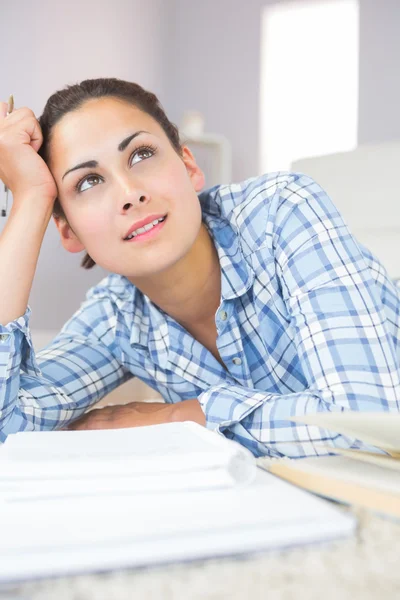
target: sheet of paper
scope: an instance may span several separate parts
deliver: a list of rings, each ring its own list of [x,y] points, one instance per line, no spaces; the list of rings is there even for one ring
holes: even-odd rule
[[[201,484],[203,488],[210,471],[210,486],[216,486],[215,470],[226,471],[226,478],[220,477],[225,485],[248,482],[254,479],[256,469],[255,458],[246,448],[192,422],[185,422],[122,429],[75,431],[25,432],[11,435],[0,450],[0,480],[4,482],[16,480],[31,481],[79,479],[90,480],[127,477],[133,480],[137,490],[143,484],[146,489],[166,489],[167,475],[187,474],[187,486],[191,480],[190,474],[202,472]],[[175,484],[181,487],[176,476]]]
[[[0,500],[0,581],[19,580],[32,577],[171,562],[175,560],[188,560],[223,555],[229,555],[327,540],[349,535],[354,531],[355,521],[337,510],[331,504],[295,488],[258,468],[256,481],[247,486],[198,492],[181,492],[132,496],[87,498],[27,501],[10,503]]]
[[[145,493],[185,491],[238,486],[247,484],[254,479],[256,472],[245,482],[239,482],[224,468],[212,469],[183,473],[160,473],[156,474],[119,477],[78,478],[74,477],[61,479],[52,478],[39,480],[15,478],[5,479],[0,476],[0,497],[10,502],[46,500],[65,498],[109,496],[127,496]]]
[[[193,422],[188,421],[183,423],[169,423],[140,427],[116,429],[64,431],[45,431],[21,432],[10,435],[1,450],[2,456],[6,457],[8,453],[12,453],[13,457],[20,455],[24,457],[27,449],[34,459],[48,460],[54,458],[114,458],[130,456],[144,458],[162,455],[170,458],[181,454],[183,450],[188,453],[215,453],[215,449],[221,453],[230,447],[230,440],[223,438],[215,433]]]

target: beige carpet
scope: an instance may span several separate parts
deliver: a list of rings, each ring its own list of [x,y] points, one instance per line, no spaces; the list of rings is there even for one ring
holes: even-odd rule
[[[327,544],[233,558],[218,559],[157,567],[39,581],[16,586],[0,587],[1,600],[186,600],[211,599],[250,600],[338,600],[393,600],[400,600],[400,522],[382,518],[365,510],[355,509],[355,513],[359,519],[359,526],[356,535],[346,540]],[[352,510],[341,506],[341,510]]]

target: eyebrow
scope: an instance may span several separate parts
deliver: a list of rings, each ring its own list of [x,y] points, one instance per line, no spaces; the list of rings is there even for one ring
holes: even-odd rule
[[[73,167],[65,172],[62,178],[63,181],[66,175],[76,170],[84,168],[94,168],[98,166],[98,161],[94,160],[90,160],[78,164]],[[130,135],[123,140],[121,142],[118,146],[118,151],[123,152],[132,140],[141,134],[146,133],[151,133],[144,130],[140,130]]]

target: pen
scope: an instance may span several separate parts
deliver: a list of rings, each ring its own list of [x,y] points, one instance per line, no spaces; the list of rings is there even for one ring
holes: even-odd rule
[[[4,185],[5,197],[5,207],[2,208],[1,214],[2,218],[7,216],[8,204],[8,195],[9,191],[6,185]],[[10,95],[9,99],[8,100],[8,104],[7,115],[11,114],[13,110],[14,106],[14,100],[13,95]]]

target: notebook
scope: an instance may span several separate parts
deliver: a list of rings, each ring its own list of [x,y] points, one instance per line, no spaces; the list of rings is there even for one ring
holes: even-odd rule
[[[257,467],[254,456],[242,446],[192,422],[184,422],[115,430],[36,432],[19,433],[9,437],[0,452],[0,582],[17,581],[35,578],[160,564],[232,555],[245,555],[262,551],[333,540],[351,535],[356,527],[356,520],[330,503],[298,489]]]
[[[336,455],[310,457],[296,460],[277,460],[265,465],[270,472],[293,484],[320,495],[334,500],[359,506],[400,519],[400,413],[365,413],[345,411],[335,413],[321,413],[293,418],[293,421],[305,423],[309,426],[312,433],[312,427],[320,427],[355,438],[376,447],[369,451],[347,448],[337,448],[315,443],[316,448]]]

